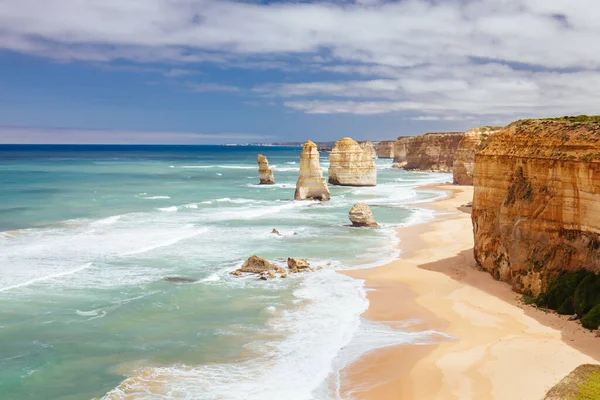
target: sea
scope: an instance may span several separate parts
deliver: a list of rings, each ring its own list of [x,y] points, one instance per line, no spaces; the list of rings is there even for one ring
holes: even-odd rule
[[[330,187],[331,201],[293,201],[301,147],[205,146],[0,145],[0,398],[5,400],[52,399],[340,399],[340,370],[364,353],[386,345],[427,343],[438,340],[438,332],[405,332],[361,319],[368,305],[364,283],[335,271],[380,266],[401,255],[395,228],[431,220],[433,212],[418,205],[445,196],[442,192],[417,188],[425,184],[451,181],[450,174],[401,171],[391,168],[392,159],[377,159],[378,185],[374,187]],[[287,257],[302,257],[321,270],[265,281],[254,276],[236,277],[229,274],[254,254],[285,267]],[[347,211],[359,200],[370,206],[381,229],[350,228]],[[276,179],[275,185],[258,185],[258,153],[267,156]],[[321,164],[327,177],[328,153],[321,153]]]

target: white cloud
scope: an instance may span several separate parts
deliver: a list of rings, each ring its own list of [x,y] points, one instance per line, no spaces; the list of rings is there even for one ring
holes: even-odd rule
[[[306,70],[338,75],[337,79],[327,79],[317,82],[258,84],[253,93],[283,98],[287,107],[309,113],[343,113],[370,114],[411,111],[444,118],[474,115],[500,116],[549,115],[598,111],[600,105],[597,95],[600,83],[600,52],[595,50],[600,39],[600,8],[595,0],[447,0],[443,1],[415,0],[395,1],[367,0],[308,3],[289,2],[269,4],[220,0],[18,0],[0,0],[0,48],[63,60],[159,62],[177,65],[206,62],[252,69]],[[197,90],[235,92],[235,87],[213,83],[198,86]]]
[[[0,144],[27,144],[31,143],[50,144],[175,144],[193,144],[247,141],[251,139],[266,139],[270,136],[239,133],[223,133],[213,134],[186,132],[152,131],[118,130],[103,130],[64,128],[11,127],[0,127]]]

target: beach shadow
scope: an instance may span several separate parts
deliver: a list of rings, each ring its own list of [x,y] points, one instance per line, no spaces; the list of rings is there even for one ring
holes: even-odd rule
[[[531,305],[527,305],[522,302],[522,296],[514,291],[508,283],[495,280],[490,273],[478,269],[474,257],[472,248],[460,252],[455,256],[418,266],[422,269],[442,273],[456,281],[480,290],[503,301],[521,308],[526,315],[534,319],[543,325],[560,331],[563,342],[583,353],[595,359],[600,361],[600,338],[596,338],[594,334],[581,326],[577,321],[567,321],[568,316],[561,316],[552,311],[537,308]]]

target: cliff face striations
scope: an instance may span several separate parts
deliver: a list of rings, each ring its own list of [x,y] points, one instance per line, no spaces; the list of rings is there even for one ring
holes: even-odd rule
[[[475,157],[473,210],[472,215],[474,234],[474,256],[481,267],[498,279],[511,283],[516,291],[535,296],[546,290],[550,282],[562,272],[584,269],[600,273],[600,117],[569,117],[571,118],[517,121],[493,135],[483,149],[478,150]]]
[[[406,163],[403,168],[409,170],[418,170],[442,172],[450,172],[452,168],[455,152],[464,135],[462,132],[452,132],[448,133],[429,133],[414,137],[406,143]]]
[[[377,174],[374,159],[376,155],[371,142],[366,142],[360,145],[351,138],[344,138],[336,142],[336,143],[329,156],[330,165],[329,170],[329,183],[336,185],[347,186],[375,186]]]
[[[309,140],[304,144],[300,159],[299,177],[297,181],[295,196],[295,200],[300,200],[313,199],[325,201],[330,200],[330,195],[320,164],[320,156],[315,143]]]
[[[269,164],[267,158],[259,153],[257,159],[259,167],[259,176],[260,184],[275,184],[274,176],[272,171],[269,167]]]
[[[459,185],[473,185],[473,172],[475,160],[475,153],[476,149],[481,148],[487,141],[491,135],[501,129],[501,127],[495,127],[485,126],[467,131],[462,139],[459,143],[455,153],[452,171],[453,173],[453,183]]]
[[[394,162],[393,167],[397,168],[401,168],[405,166],[407,161],[407,151],[409,144],[415,137],[398,137],[394,144],[394,155],[393,160]]]
[[[379,141],[375,147],[376,152],[378,157],[380,158],[393,159],[394,157],[394,151],[395,141]]]

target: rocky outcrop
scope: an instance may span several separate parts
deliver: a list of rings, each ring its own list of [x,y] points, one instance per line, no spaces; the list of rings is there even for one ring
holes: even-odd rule
[[[352,226],[359,227],[377,227],[378,225],[375,221],[372,213],[368,205],[362,202],[354,205],[351,209],[349,213],[349,218],[352,223]]]
[[[502,128],[498,127],[485,126],[478,128],[472,129],[466,132],[459,143],[454,156],[453,166],[452,170],[453,174],[453,184],[460,185],[473,185],[473,172],[475,160],[475,151],[483,146],[487,141],[490,136]]]
[[[441,172],[451,172],[452,168],[455,152],[464,135],[462,132],[449,132],[445,133],[429,133],[411,138],[406,144],[406,163],[403,168],[409,170],[415,170]]]
[[[295,200],[317,200],[326,201],[330,199],[330,195],[320,164],[320,156],[315,143],[309,140],[304,144],[300,158],[299,177],[296,185]]]
[[[474,174],[474,193],[472,217],[474,234],[474,253],[477,263],[497,279],[511,283],[516,291],[535,296],[547,289],[550,282],[563,272],[583,269],[600,273],[600,117],[568,117],[570,118],[517,121],[493,135],[485,146],[476,152]]]
[[[349,186],[376,186],[377,172],[374,161],[375,153],[371,142],[366,142],[361,146],[357,142],[347,137],[337,141],[329,156],[330,165],[329,170],[329,183],[334,185]]]
[[[288,258],[287,261],[288,269],[290,273],[296,273],[308,271],[311,271],[310,265],[308,261],[306,259],[296,258]]]
[[[391,140],[392,141],[382,141],[378,142],[375,146],[376,153],[378,157],[378,158],[387,159],[393,159],[394,157],[394,153],[395,141]]]
[[[257,274],[268,278],[275,277],[275,273],[285,274],[285,269],[271,263],[267,260],[263,258],[253,255],[246,260],[241,267],[231,273],[233,275],[240,276],[244,273]]]
[[[261,154],[258,154],[259,176],[260,184],[275,184],[274,176],[272,171],[269,167],[269,164],[267,158]]]
[[[407,161],[407,151],[409,144],[413,139],[413,137],[398,137],[394,144],[394,153],[393,162],[394,160],[393,168],[401,168],[405,166]]]

